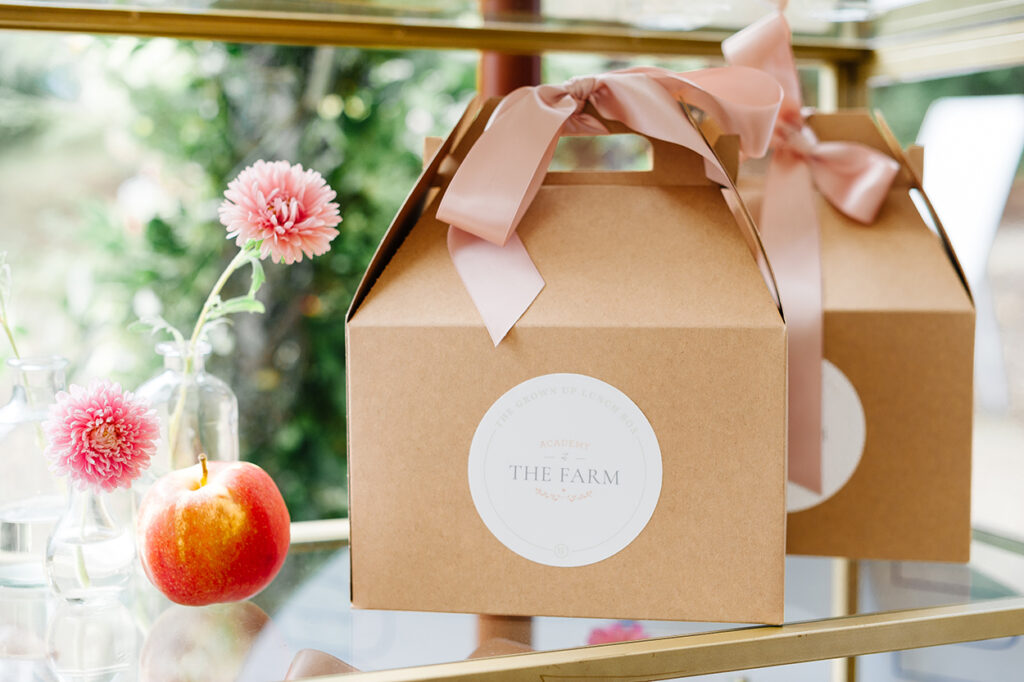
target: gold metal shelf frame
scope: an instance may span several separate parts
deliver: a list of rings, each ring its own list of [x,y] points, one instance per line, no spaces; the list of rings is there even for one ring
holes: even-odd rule
[[[92,6],[61,3],[0,3],[0,29],[27,30],[170,37],[174,38],[304,45],[333,45],[368,48],[477,50],[516,53],[559,51],[622,54],[721,56],[720,42],[729,33],[710,31],[671,32],[618,26],[549,24],[532,22],[490,21],[467,25],[432,19],[408,19],[323,13],[252,10],[187,9],[166,10],[149,7]],[[863,40],[796,38],[793,47],[799,59],[860,62],[870,57],[870,50]]]
[[[319,678],[326,682],[423,682],[441,680],[452,682],[554,682],[587,681],[643,682],[805,662],[1024,634],[1024,596],[975,604],[926,608],[828,619],[774,627],[757,627],[588,647],[577,649],[522,654],[412,668]]]

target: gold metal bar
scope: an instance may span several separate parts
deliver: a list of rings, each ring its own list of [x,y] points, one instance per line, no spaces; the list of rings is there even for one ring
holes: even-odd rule
[[[992,530],[982,527],[975,526],[972,530],[972,539],[1004,550],[1022,555],[1024,555],[1024,540],[1008,537],[1004,533]]]
[[[905,41],[881,40],[877,42],[873,58],[868,65],[868,76],[872,84],[945,76],[1020,65],[1024,64],[1024,17],[997,23],[945,31]]]
[[[978,640],[1024,635],[1024,596],[970,604],[851,616],[775,627],[759,627],[548,652],[539,652],[321,679],[334,682],[424,682],[434,680],[461,682],[563,682],[584,680],[614,680],[618,682],[640,682],[765,667]]]
[[[844,558],[834,558],[832,562],[832,615],[838,617],[854,615],[858,612],[859,596],[859,566],[858,561]],[[832,659],[832,682],[856,682],[856,656]]]
[[[674,32],[636,29],[625,26],[608,26],[503,22],[487,22],[476,25],[460,25],[438,20],[366,17],[298,12],[185,9],[175,11],[145,7],[97,7],[34,3],[0,3],[0,29],[155,36],[235,42],[262,42],[303,45],[333,45],[375,48],[444,49],[482,50],[515,53],[559,51],[622,54],[721,56],[720,41],[730,33],[712,31]],[[864,41],[819,39],[796,37],[793,48],[799,59],[862,61],[871,54]]]
[[[818,78],[818,91],[817,110],[823,113],[833,113],[838,110],[840,97],[838,86],[839,81],[837,66],[833,63],[823,63],[816,66],[816,71]]]
[[[348,545],[349,537],[349,522],[347,518],[310,521],[293,522],[290,529],[291,535],[291,546],[290,551],[314,551],[341,548]]]
[[[847,564],[847,578],[845,587],[847,595],[847,614],[854,615],[858,613],[859,609],[860,571],[860,565],[857,560],[843,559]],[[857,669],[858,661],[857,656],[848,656],[845,660],[845,670],[846,682],[857,682]]]
[[[838,80],[839,108],[867,108],[869,91],[868,82],[868,64],[872,64],[872,59],[865,62],[837,62],[836,67]]]
[[[872,34],[877,38],[913,39],[918,36],[951,30],[961,30],[965,27],[999,23],[1020,18],[1024,13],[1020,0],[974,0],[967,2],[960,0],[925,0],[898,7],[884,13],[873,22]]]

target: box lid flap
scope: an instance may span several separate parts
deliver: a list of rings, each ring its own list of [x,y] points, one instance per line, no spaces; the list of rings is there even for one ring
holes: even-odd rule
[[[547,284],[544,289],[516,327],[565,327],[782,326],[781,318],[718,188],[710,186],[544,185],[525,216],[518,232]],[[482,340],[487,338],[479,316],[450,261],[445,239],[448,226],[435,219],[436,201],[431,204],[380,277],[352,324],[381,325],[451,325],[480,327]]]

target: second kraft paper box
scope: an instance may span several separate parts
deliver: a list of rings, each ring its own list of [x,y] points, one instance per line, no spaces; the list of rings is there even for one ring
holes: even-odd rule
[[[822,492],[816,494],[791,482],[789,491],[788,550],[792,554],[833,555],[864,559],[966,562],[969,558],[970,544],[974,331],[975,313],[971,295],[951,247],[940,226],[931,229],[912,197],[920,185],[888,129],[862,110],[810,116],[808,123],[820,140],[856,142],[901,160],[901,168],[874,221],[866,226],[844,216],[819,194],[815,206],[820,228],[823,294],[824,364],[822,449],[824,473]],[[741,184],[741,191],[755,215],[764,194],[755,178]]]
[[[783,614],[786,430],[786,333],[779,309],[718,186],[706,179],[702,158],[688,149],[652,140],[655,164],[650,172],[549,173],[517,231],[547,284],[501,344],[494,346],[452,263],[446,244],[447,225],[435,217],[449,177],[481,133],[496,103],[476,101],[437,153],[386,235],[350,310],[347,345],[352,596],[354,607],[501,614],[781,623]]]

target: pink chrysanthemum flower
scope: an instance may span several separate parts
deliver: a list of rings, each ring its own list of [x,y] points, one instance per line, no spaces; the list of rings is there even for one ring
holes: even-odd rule
[[[220,221],[228,228],[228,238],[236,238],[236,244],[243,247],[249,240],[261,240],[261,259],[271,254],[274,261],[290,264],[302,260],[303,254],[307,257],[324,254],[339,231],[333,228],[341,222],[338,204],[332,201],[336,195],[317,171],[283,161],[269,162],[261,160],[245,169],[229,184],[225,194],[226,199],[219,208]]]
[[[159,423],[155,412],[143,400],[135,398],[131,392],[122,392],[120,385],[106,381],[94,381],[86,388],[72,384],[69,392],[58,392],[56,404],[51,406],[45,428],[49,443],[46,452],[53,472],[58,475],[67,475],[78,487],[109,491],[118,487],[127,487],[148,467],[159,436]]]

